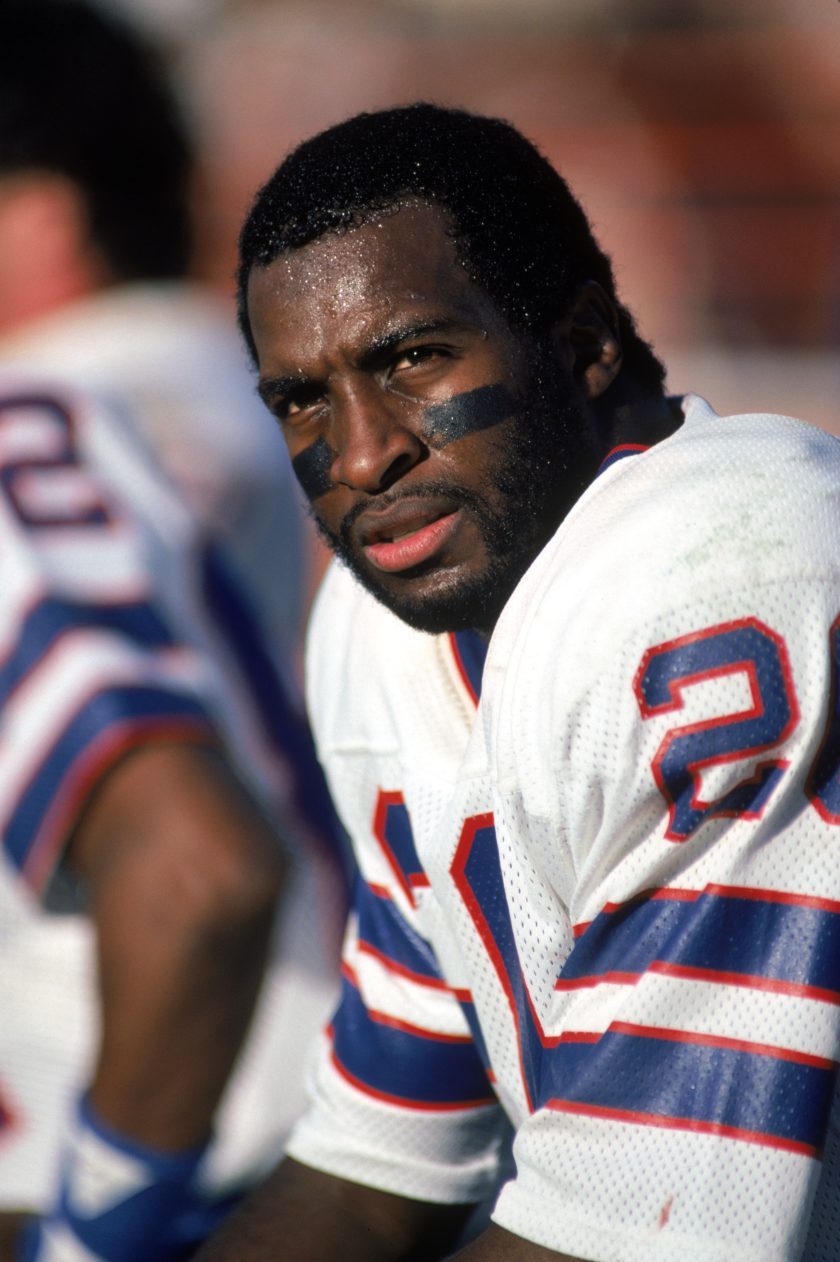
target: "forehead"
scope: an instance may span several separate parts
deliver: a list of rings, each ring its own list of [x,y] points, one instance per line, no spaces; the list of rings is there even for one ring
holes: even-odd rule
[[[329,344],[360,348],[409,322],[444,319],[482,326],[499,317],[489,297],[471,281],[459,263],[444,212],[431,207],[411,205],[338,235],[331,234],[282,256],[268,266],[253,268],[248,285],[248,314],[261,366],[267,356],[300,359],[302,351]]]

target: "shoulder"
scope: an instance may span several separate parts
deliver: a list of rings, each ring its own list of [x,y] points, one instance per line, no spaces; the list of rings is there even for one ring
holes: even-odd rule
[[[730,583],[765,583],[802,571],[803,556],[832,573],[837,565],[836,537],[840,522],[840,440],[793,418],[762,413],[717,417],[702,400],[688,399],[685,423],[673,436],[644,453],[613,465],[588,488],[517,589],[503,618],[518,625],[538,606],[556,604],[578,612],[594,605],[617,620],[635,621],[656,605],[679,600]]]
[[[585,538],[609,567],[630,565],[634,574],[683,579],[694,587],[703,571],[718,574],[732,564],[740,569],[747,560],[759,576],[796,560],[797,536],[810,535],[826,544],[825,515],[840,512],[840,441],[794,418],[765,414],[718,416],[700,399],[687,400],[685,423],[673,436],[637,457],[627,460],[597,479],[570,517],[565,539],[556,541],[561,548],[573,548]]]
[[[792,621],[795,590],[825,601],[836,591],[840,562],[836,542],[840,528],[840,440],[792,418],[759,413],[718,418],[702,400],[688,399],[685,423],[671,438],[606,470],[588,489],[518,585],[494,633],[485,674],[485,697],[493,687],[515,688],[521,704],[531,680],[533,705],[552,679],[564,693],[585,687],[630,640],[654,644],[688,629],[692,617],[705,627],[761,605],[760,592],[788,592],[789,609],[779,616]]]

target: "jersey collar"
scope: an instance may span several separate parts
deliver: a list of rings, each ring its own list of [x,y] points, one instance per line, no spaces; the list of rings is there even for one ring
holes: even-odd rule
[[[480,697],[482,677],[488,646],[487,642],[474,631],[468,630],[448,633],[456,665],[462,680],[473,702],[477,705]],[[619,460],[645,452],[649,449],[649,445],[627,443],[618,445],[610,450],[602,461],[596,473],[596,477]]]
[[[456,665],[462,680],[473,702],[477,705],[480,695],[483,670],[488,648],[486,641],[473,630],[464,630],[456,632],[448,633]]]
[[[610,450],[602,461],[596,473],[596,477],[621,459],[642,453],[649,449],[649,445],[643,444],[620,444]]]

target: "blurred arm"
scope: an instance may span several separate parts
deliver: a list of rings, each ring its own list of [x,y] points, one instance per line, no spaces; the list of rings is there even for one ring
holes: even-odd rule
[[[218,751],[198,745],[160,745],[133,752],[112,770],[87,807],[72,843],[69,860],[89,885],[97,941],[102,1029],[99,1053],[90,1090],[90,1103],[102,1120],[137,1141],[168,1152],[200,1145],[209,1137],[212,1117],[247,1029],[261,981],[276,901],[284,873],[284,859],[272,830]]]

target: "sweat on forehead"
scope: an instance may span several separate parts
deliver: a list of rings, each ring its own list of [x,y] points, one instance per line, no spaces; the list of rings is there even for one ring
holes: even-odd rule
[[[459,259],[471,280],[488,294],[511,323],[525,329],[543,330],[566,312],[580,283],[596,281],[617,307],[625,363],[642,379],[661,387],[665,369],[637,333],[632,316],[617,300],[611,263],[594,238],[589,221],[564,180],[535,146],[505,121],[420,102],[413,105],[357,115],[309,139],[290,154],[258,193],[240,234],[237,284],[239,324],[252,355],[255,351],[246,301],[250,271],[327,234],[342,232],[409,199],[441,207],[449,217]]]
[[[344,235],[321,238],[252,271],[249,280],[248,306],[254,347],[262,378],[261,392],[269,405],[293,385],[298,396],[303,385],[324,384],[338,370],[372,367],[398,349],[409,352],[416,339],[471,330],[472,336],[485,336],[488,330],[508,323],[490,297],[470,280],[458,260],[447,226],[437,211],[424,205],[411,205],[393,216],[355,228]]]
[[[378,212],[360,220],[341,233],[325,233],[295,250],[284,251],[274,262],[273,269],[279,277],[300,277],[304,268],[310,272],[310,285],[317,287],[323,299],[337,302],[352,301],[365,281],[371,262],[384,248],[390,251],[396,284],[400,261],[400,247],[393,248],[392,243],[395,239],[409,249],[419,232],[423,236],[426,222],[431,220],[440,224],[442,231],[439,237],[446,272],[460,263],[446,214],[438,207],[412,198],[391,208],[387,214]],[[387,287],[389,280],[388,273],[384,271],[381,280]]]
[[[470,276],[512,314],[523,318],[559,298],[557,280],[570,281],[565,264],[558,269],[559,241],[557,208],[586,228],[585,218],[560,177],[529,142],[505,122],[423,104],[355,117],[306,142],[293,152],[259,193],[240,238],[240,293],[243,298],[249,271],[328,233],[340,232],[387,212],[398,203],[417,201],[441,207],[450,218],[460,258]],[[573,247],[576,234],[567,223],[562,241]]]

